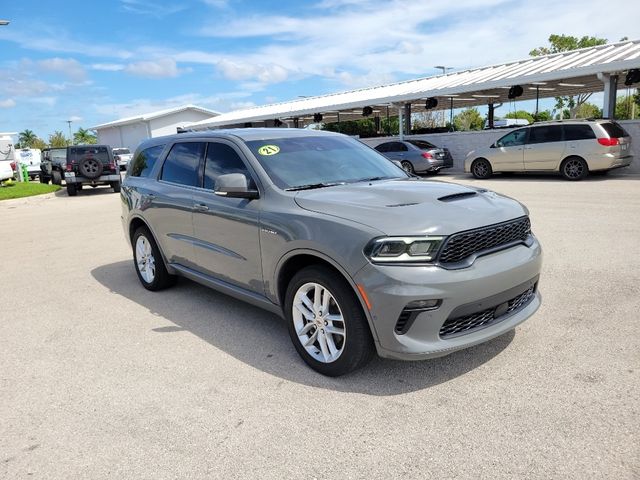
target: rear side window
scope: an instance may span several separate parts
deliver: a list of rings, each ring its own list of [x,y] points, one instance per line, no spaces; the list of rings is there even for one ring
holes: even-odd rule
[[[384,144],[377,145],[375,148],[377,151],[382,152],[388,152],[389,150],[390,144],[388,143],[382,143]]]
[[[165,181],[188,186],[199,186],[198,175],[200,161],[204,153],[205,143],[201,142],[189,142],[187,143],[176,143],[171,149],[163,165],[161,179]]]
[[[250,182],[251,177],[246,166],[238,154],[231,146],[221,143],[208,143],[204,175],[204,188],[209,189],[214,189],[216,180],[221,175],[235,173],[241,173],[245,175]]]
[[[434,145],[426,141],[420,140],[408,140],[408,142],[421,149],[434,149],[439,148]]]
[[[531,128],[529,135],[528,144],[556,142],[562,141],[562,130],[561,126],[555,125],[550,126],[543,126],[535,127]]]
[[[566,141],[571,141],[589,139],[595,139],[596,137],[594,132],[591,126],[587,124],[583,125],[564,125],[564,137]]]
[[[403,143],[399,142],[392,142],[389,151],[393,152],[402,151],[408,151],[408,147]]]
[[[136,157],[131,168],[130,176],[141,177],[148,177],[156,162],[164,149],[165,145],[159,145],[145,149],[140,152]]]
[[[629,136],[627,132],[618,123],[614,122],[608,122],[604,123],[599,124],[606,132],[611,138],[619,138]]]

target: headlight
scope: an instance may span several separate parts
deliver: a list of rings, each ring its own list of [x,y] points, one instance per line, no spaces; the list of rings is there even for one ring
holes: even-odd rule
[[[441,236],[424,236],[422,237],[389,237],[376,239],[369,243],[365,249],[365,253],[372,262],[377,263],[419,263],[430,262],[434,260],[445,238]]]

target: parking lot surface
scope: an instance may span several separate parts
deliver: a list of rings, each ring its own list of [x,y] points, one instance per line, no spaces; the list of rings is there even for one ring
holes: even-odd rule
[[[409,363],[378,359],[354,374],[336,379],[322,377],[305,366],[291,345],[284,322],[273,315],[186,280],[166,292],[148,293],[138,282],[120,223],[120,197],[109,189],[84,190],[72,199],[63,190],[54,195],[1,202],[0,369],[0,478],[526,478],[640,478],[640,177],[613,174],[573,183],[554,177],[501,177],[481,182],[450,174],[439,179],[485,186],[523,201],[531,211],[533,227],[546,252],[540,286],[544,302],[537,314],[514,331],[490,342],[437,360]]]

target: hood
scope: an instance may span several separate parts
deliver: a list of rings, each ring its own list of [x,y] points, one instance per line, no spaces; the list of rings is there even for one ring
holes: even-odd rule
[[[439,181],[431,181],[407,179],[358,183],[298,192],[295,198],[296,203],[304,209],[341,218],[369,226],[389,235],[448,235],[461,231],[480,227],[513,219],[528,214],[526,208],[517,201],[490,191]]]

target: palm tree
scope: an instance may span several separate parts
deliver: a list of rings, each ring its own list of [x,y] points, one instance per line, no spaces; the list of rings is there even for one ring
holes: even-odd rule
[[[55,131],[54,134],[50,135],[49,138],[49,143],[51,147],[65,147],[69,145],[69,141],[64,135],[61,131]]]
[[[25,131],[19,133],[19,143],[22,148],[32,148],[33,144],[37,138],[36,134],[32,131],[28,129],[23,130]]]
[[[73,136],[73,140],[75,144],[97,144],[97,137],[88,130],[87,129],[79,128],[77,132]]]

